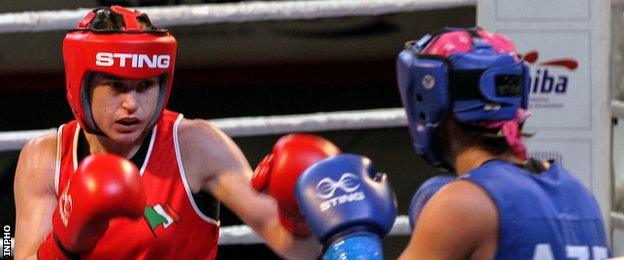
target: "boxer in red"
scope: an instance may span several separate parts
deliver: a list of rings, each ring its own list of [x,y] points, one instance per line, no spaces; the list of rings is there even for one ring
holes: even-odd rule
[[[57,132],[33,139],[21,151],[16,174],[15,191],[17,213],[15,255],[17,259],[66,259],[75,258],[98,259],[213,259],[216,255],[219,230],[218,206],[223,203],[259,234],[271,249],[285,258],[308,259],[317,257],[321,247],[303,232],[295,235],[292,227],[285,228],[281,223],[290,223],[284,219],[294,215],[293,224],[303,220],[295,214],[278,214],[278,201],[295,199],[284,198],[295,194],[265,195],[255,190],[251,183],[252,171],[240,149],[229,137],[206,121],[186,119],[180,114],[166,109],[173,79],[177,42],[164,28],[153,27],[146,14],[116,6],[92,10],[66,36],[63,43],[67,98],[76,119],[60,126]],[[280,166],[275,166],[271,176],[279,176]],[[312,146],[326,144],[320,141],[304,144]],[[267,185],[284,185],[272,179]]]

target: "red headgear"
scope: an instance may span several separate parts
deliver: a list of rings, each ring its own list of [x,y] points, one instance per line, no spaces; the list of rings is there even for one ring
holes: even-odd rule
[[[93,73],[101,73],[125,79],[143,79],[160,76],[159,98],[155,113],[148,124],[146,131],[155,125],[161,117],[169,98],[174,72],[177,44],[175,38],[164,29],[142,29],[137,18],[148,18],[139,12],[123,8],[119,6],[112,6],[111,10],[122,18],[124,26],[119,30],[101,30],[90,28],[96,16],[97,9],[90,12],[77,24],[77,28],[67,33],[63,43],[63,55],[66,74],[66,84],[67,98],[74,115],[84,128],[90,132],[101,133],[94,121],[89,102],[89,76]]]

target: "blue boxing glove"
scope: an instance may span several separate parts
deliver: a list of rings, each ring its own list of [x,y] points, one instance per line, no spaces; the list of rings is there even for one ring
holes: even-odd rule
[[[375,172],[369,159],[361,156],[350,154],[341,154],[320,161],[305,170],[298,180],[296,186],[296,195],[299,206],[310,227],[313,234],[325,247],[323,259],[382,259],[384,254],[381,245],[381,238],[385,237],[390,230],[395,220],[397,208],[395,196],[385,174]]]
[[[449,183],[454,181],[457,177],[452,175],[439,175],[431,178],[424,182],[418,189],[414,195],[410,203],[409,210],[409,216],[410,226],[413,230],[416,224],[418,217],[425,205],[432,196],[441,188],[445,185]]]

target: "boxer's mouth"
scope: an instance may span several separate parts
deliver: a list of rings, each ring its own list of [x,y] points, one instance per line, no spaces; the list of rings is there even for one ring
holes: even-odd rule
[[[124,119],[117,120],[116,123],[126,126],[130,126],[135,125],[140,123],[140,120],[136,118],[122,118]]]

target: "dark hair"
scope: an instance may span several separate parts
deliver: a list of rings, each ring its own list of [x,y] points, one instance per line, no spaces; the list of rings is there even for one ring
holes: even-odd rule
[[[102,7],[93,10],[95,16],[87,28],[96,31],[104,32],[109,31],[113,32],[122,30],[125,26],[125,22],[122,15],[113,11],[110,7]],[[158,31],[163,30],[163,28],[157,27],[152,24],[149,18],[146,13],[141,13],[137,18],[137,20],[142,29],[148,31]]]
[[[451,140],[454,140],[464,147],[478,147],[490,153],[495,156],[501,156],[507,154],[514,154],[513,150],[507,142],[506,138],[498,134],[499,130],[497,129],[486,129],[472,125],[459,123],[455,118],[451,117],[443,122],[439,129],[437,136],[442,155],[444,156],[451,150]]]

